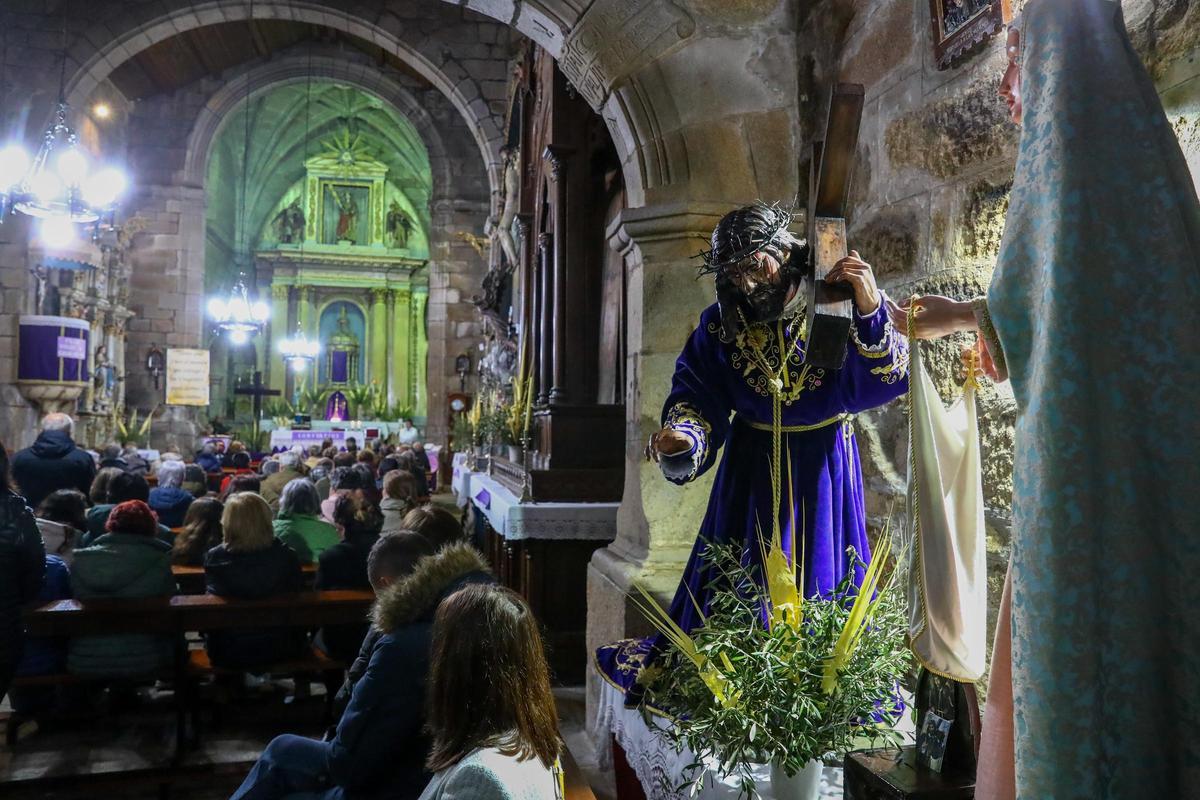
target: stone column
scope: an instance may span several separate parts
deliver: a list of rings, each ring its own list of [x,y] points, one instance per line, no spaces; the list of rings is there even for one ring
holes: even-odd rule
[[[412,342],[409,336],[413,291],[409,288],[400,288],[396,293],[395,326],[392,333],[394,341],[392,375],[395,385],[395,395],[399,403],[409,406],[415,406],[413,399],[411,385],[411,374],[409,370],[410,354]]]
[[[596,551],[588,568],[588,651],[608,641],[650,633],[639,611],[627,597],[635,581],[652,591],[665,606],[671,599],[698,531],[715,471],[682,488],[665,481],[657,465],[644,460],[643,448],[650,435],[659,428],[661,408],[668,393],[676,359],[704,307],[712,302],[711,283],[695,280],[694,254],[700,251],[726,206],[704,202],[644,207],[624,210],[609,228],[609,245],[622,254],[627,275],[627,365],[625,485],[617,522],[618,534],[612,545]],[[594,721],[599,679],[590,668],[587,680],[589,725]]]
[[[386,341],[388,338],[386,300],[390,290],[378,287],[370,289],[371,302],[369,320],[371,334],[367,344],[369,349],[368,381],[377,381],[381,390],[386,390],[388,369]]]
[[[537,363],[538,385],[537,405],[548,405],[553,378],[552,367],[552,327],[553,287],[550,251],[552,237],[544,232],[539,235],[536,262],[538,291],[537,316],[534,324],[538,327],[537,339],[538,343]]]
[[[552,358],[553,365],[552,384],[549,394],[549,402],[555,405],[567,403],[569,399],[566,378],[566,316],[568,312],[566,288],[567,210],[566,151],[548,145],[542,155],[549,168],[552,190],[555,194],[553,244],[553,301],[552,324],[553,335]]]
[[[304,285],[297,287],[298,321],[299,327],[310,340],[319,339],[318,322],[315,317],[314,298],[313,286]]]
[[[287,385],[287,375],[288,369],[279,352],[279,345],[286,338],[290,337],[293,332],[289,323],[289,304],[290,286],[281,284],[272,284],[270,289],[271,293],[271,315],[265,340],[268,382],[270,388],[283,391],[285,399],[292,400]]]
[[[428,298],[428,290],[419,287],[413,294],[413,302],[410,314],[412,338],[410,361],[410,374],[415,378],[413,402],[414,412],[417,416],[428,417],[430,412],[439,413],[439,409],[430,409],[428,405],[427,384],[428,341],[426,335],[425,321]]]
[[[386,292],[386,328],[387,332],[385,361],[386,365],[386,374],[383,379],[382,386],[386,393],[389,405],[398,403],[396,374],[394,366],[397,341],[396,334],[396,291],[389,288]]]

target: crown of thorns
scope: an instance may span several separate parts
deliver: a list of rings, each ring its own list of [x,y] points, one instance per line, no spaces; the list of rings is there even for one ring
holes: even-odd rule
[[[713,274],[738,264],[773,243],[780,234],[785,231],[793,218],[793,209],[778,203],[769,205],[761,201],[729,213],[719,221],[712,235],[711,248],[695,255],[704,261],[699,268],[699,275]]]

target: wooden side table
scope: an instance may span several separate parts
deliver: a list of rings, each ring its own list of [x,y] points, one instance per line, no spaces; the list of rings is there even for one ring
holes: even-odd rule
[[[900,749],[883,749],[852,752],[846,755],[844,762],[844,800],[973,800],[975,780],[973,775],[955,774],[939,774],[917,767],[915,745]]]

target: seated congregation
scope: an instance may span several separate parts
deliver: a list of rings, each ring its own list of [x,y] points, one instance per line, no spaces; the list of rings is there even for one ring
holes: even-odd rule
[[[197,696],[240,702],[271,677],[295,680],[286,702],[305,699],[313,689],[303,669],[319,670],[327,691],[324,736],[279,735],[269,742],[233,797],[448,797],[561,798],[558,719],[538,625],[524,599],[497,584],[483,557],[467,540],[456,514],[428,502],[428,477],[411,447],[280,453],[256,464],[242,447],[222,456],[206,445],[192,463],[166,459],[149,471],[128,468],[117,447],[98,470],[76,458],[78,469],[22,469],[25,451],[12,460],[0,444],[0,697],[8,693],[8,744],[38,736],[36,723],[52,724],[68,704],[99,707],[116,695],[136,704],[130,687],[149,686],[175,694],[182,714],[198,714]],[[83,614],[115,609],[123,619],[96,634],[47,637],[45,623],[29,624],[33,617],[54,616],[55,601],[76,601]],[[265,607],[300,609],[318,607],[327,597],[349,602],[357,614],[313,616],[338,622],[311,626],[257,624]],[[194,590],[219,599],[234,618],[205,626],[181,612],[190,575],[198,575]],[[43,426],[70,443],[70,424],[52,415]],[[178,748],[196,736],[180,725]]]

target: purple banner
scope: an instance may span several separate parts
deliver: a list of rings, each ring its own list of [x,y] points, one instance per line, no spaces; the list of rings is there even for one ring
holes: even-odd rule
[[[334,442],[343,441],[346,435],[344,431],[292,431],[291,436],[293,442],[312,441],[319,443],[325,439],[329,439]]]
[[[349,372],[348,368],[349,354],[343,351],[333,351],[331,354],[331,371],[330,380],[335,383],[346,383],[349,379]]]
[[[19,321],[18,380],[58,382],[81,382],[90,379],[87,363],[90,329],[86,321],[73,318],[35,315],[21,317]]]

